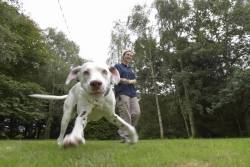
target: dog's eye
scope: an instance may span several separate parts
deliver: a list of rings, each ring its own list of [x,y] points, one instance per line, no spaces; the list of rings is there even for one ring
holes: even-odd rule
[[[102,74],[108,75],[106,74],[108,74],[107,70],[102,70]]]
[[[83,72],[84,75],[89,75],[90,73],[90,72],[86,70],[86,71]]]

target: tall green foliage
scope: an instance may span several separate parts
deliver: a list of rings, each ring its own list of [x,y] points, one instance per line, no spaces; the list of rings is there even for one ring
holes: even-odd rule
[[[249,40],[247,36],[248,31],[243,27],[247,27],[247,22],[235,22],[235,16],[242,17],[247,20],[248,16],[243,12],[239,12],[239,9],[246,9],[247,4],[242,1],[214,1],[196,0],[191,4],[184,1],[155,1],[155,5],[158,12],[157,17],[160,24],[160,41],[161,48],[168,52],[166,55],[170,61],[170,66],[173,73],[176,89],[181,99],[184,111],[187,112],[188,121],[190,125],[192,136],[199,135],[199,129],[205,125],[199,120],[207,113],[206,108],[211,106],[212,102],[217,98],[216,93],[226,85],[226,78],[230,77],[233,71],[235,66],[239,66],[245,58],[248,51]]]
[[[40,84],[44,86],[49,93],[57,95],[66,94],[68,89],[65,84],[65,80],[71,68],[82,64],[83,60],[79,56],[79,47],[74,42],[69,40],[62,32],[58,32],[54,29],[48,28],[44,33],[45,42],[47,47],[47,53],[51,58],[48,60],[46,65],[42,66],[41,71],[39,74],[40,78]],[[46,120],[45,138],[49,138],[51,135],[54,136],[52,133],[56,133],[55,131],[51,131],[52,124],[54,120],[58,120],[53,126],[60,126],[60,118],[62,114],[62,102],[57,102],[57,106],[53,100],[48,103],[48,112]],[[58,129],[55,130],[58,132]]]
[[[37,93],[64,94],[68,88],[64,86],[65,79],[71,67],[82,64],[82,59],[79,58],[79,48],[74,42],[67,39],[65,35],[52,29],[48,29],[46,32],[42,32],[36,24],[28,17],[20,13],[18,8],[11,6],[4,2],[0,1],[0,75],[0,83],[1,87],[0,92],[0,108],[1,132],[8,133],[7,136],[12,138],[18,135],[21,137],[32,137],[39,138],[45,126],[49,137],[49,132],[54,115],[54,110],[60,111],[58,117],[60,116],[62,112],[61,102],[54,106],[54,102],[48,104],[48,102],[30,98],[29,99],[28,94]],[[56,126],[60,126],[58,121]],[[23,131],[21,136],[19,135],[21,131]]]
[[[17,79],[23,80],[26,79],[31,79],[30,76],[36,73],[40,65],[45,63],[47,56],[45,53],[45,47],[43,42],[43,38],[40,33],[40,31],[36,24],[27,17],[18,13],[18,9],[10,6],[3,2],[0,2],[0,18],[1,16],[0,23],[0,34],[1,32],[0,41],[0,50],[1,58],[0,60],[2,64],[0,68],[1,72],[13,76]]]
[[[140,74],[141,92],[152,96],[155,81],[159,89],[158,94],[165,95],[160,97],[159,101],[168,103],[165,111],[171,118],[163,116],[163,121],[165,126],[169,127],[171,120],[182,120],[184,130],[180,136],[200,137],[198,136],[233,136],[250,134],[244,132],[249,130],[249,102],[246,101],[247,93],[242,95],[238,99],[234,94],[240,90],[229,89],[231,81],[237,79],[242,80],[241,76],[246,75],[249,68],[250,41],[249,34],[249,25],[250,5],[248,1],[240,0],[228,0],[224,1],[216,0],[212,1],[204,0],[196,0],[192,1],[180,0],[168,0],[164,1],[156,0],[150,10],[142,10],[143,6],[136,6],[129,17],[130,21],[129,28],[136,33],[136,38],[134,44],[137,59],[136,68],[139,69],[138,74]],[[147,25],[152,25],[155,23],[147,12],[142,11],[154,11],[156,17],[157,26],[149,28]],[[155,80],[150,77],[150,63],[152,63],[155,70]],[[243,86],[239,89],[244,92],[249,92],[248,86]],[[147,106],[147,100],[141,99],[141,106]],[[148,112],[152,109],[148,107],[142,107]],[[239,85],[248,85],[245,81]],[[164,131],[167,135],[168,130]]]
[[[18,129],[21,125],[27,128],[25,134],[31,126],[32,128],[33,121],[44,119],[44,112],[39,110],[43,105],[41,102],[32,100],[26,96],[34,92],[42,92],[44,89],[37,84],[31,81],[36,78],[40,66],[45,64],[47,56],[45,53],[45,47],[42,36],[36,24],[27,17],[19,13],[18,9],[7,4],[7,3],[0,1],[0,77],[0,83],[1,87],[0,92],[0,107],[1,133],[7,127],[9,128],[9,137],[15,137],[18,133]],[[8,126],[4,126],[6,121],[9,121]]]

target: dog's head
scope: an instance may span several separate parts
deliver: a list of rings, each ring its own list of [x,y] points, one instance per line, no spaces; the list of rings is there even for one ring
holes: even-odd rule
[[[104,96],[109,90],[111,86],[111,83],[117,84],[120,80],[120,76],[118,71],[117,71],[115,67],[109,67],[105,64],[100,64],[93,62],[89,62],[85,63],[81,66],[76,67],[71,70],[66,80],[66,84],[69,84],[71,80],[76,80],[77,78],[80,82],[81,86],[85,91],[91,95],[96,96]]]

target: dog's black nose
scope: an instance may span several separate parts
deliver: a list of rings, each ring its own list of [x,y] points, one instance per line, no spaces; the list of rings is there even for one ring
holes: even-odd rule
[[[90,86],[94,88],[99,88],[102,84],[102,82],[97,80],[92,81],[90,82]]]

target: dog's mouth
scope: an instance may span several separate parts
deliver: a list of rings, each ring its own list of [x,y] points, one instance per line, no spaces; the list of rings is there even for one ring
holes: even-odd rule
[[[90,93],[91,95],[96,96],[100,96],[105,94],[105,91],[101,90],[92,90]]]

